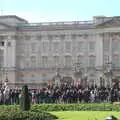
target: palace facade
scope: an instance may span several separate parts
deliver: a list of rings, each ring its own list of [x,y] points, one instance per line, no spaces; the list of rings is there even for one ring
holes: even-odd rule
[[[78,21],[54,22],[34,23],[30,23],[26,20],[17,16],[13,15],[9,15],[7,16],[0,16],[0,81],[1,85],[6,81],[8,82],[9,86],[14,87],[21,87],[21,85],[26,84],[33,88],[38,88],[42,85],[51,84],[61,84],[61,82],[66,82],[76,84],[81,84],[85,86],[88,85],[98,85],[98,86],[102,85],[107,86],[107,85],[112,86],[113,82],[113,78],[119,80],[120,74],[120,17],[118,16],[113,17],[97,16],[93,17],[93,21]]]

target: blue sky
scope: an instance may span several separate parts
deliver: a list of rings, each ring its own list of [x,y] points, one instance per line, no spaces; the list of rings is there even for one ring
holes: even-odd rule
[[[36,22],[59,21],[68,21],[77,20],[81,21],[88,20],[92,20],[92,17],[95,16],[101,15],[108,16],[118,16],[120,15],[119,10],[120,12],[120,0],[0,0],[0,4],[1,14],[6,15],[16,15],[22,17],[30,22]]]

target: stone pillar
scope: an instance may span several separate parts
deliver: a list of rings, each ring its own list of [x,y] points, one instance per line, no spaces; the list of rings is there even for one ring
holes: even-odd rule
[[[112,84],[112,40],[111,33],[109,33],[110,44],[109,49],[109,61],[108,61],[110,64],[109,68],[110,66],[110,76],[108,78],[110,85],[111,88]]]
[[[12,49],[11,47],[12,51],[12,67],[14,67],[15,69],[16,65],[16,41],[14,40],[12,40],[12,45],[11,43],[12,47],[11,45]]]
[[[100,85],[100,77],[103,65],[103,34],[99,33],[97,33],[96,36],[96,68],[98,69],[97,73],[96,77],[97,75],[96,79],[97,81],[96,82],[99,87]]]
[[[103,35],[98,33],[97,35],[96,33],[96,67],[99,67],[99,69],[102,65],[103,67]]]
[[[7,42],[5,40],[4,47],[4,67],[8,66],[7,65],[8,59],[7,61],[8,57],[8,51],[7,46]]]

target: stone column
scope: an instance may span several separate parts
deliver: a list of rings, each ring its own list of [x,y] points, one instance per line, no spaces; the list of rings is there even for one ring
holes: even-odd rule
[[[99,67],[103,66],[103,35],[98,33],[96,35],[96,67],[97,67],[101,68]]]
[[[11,44],[12,49],[11,47],[12,51],[12,67],[14,67],[15,69],[16,65],[16,41],[14,39]]]
[[[97,76],[96,80],[98,80],[96,82],[99,87],[100,85],[100,77],[103,65],[103,33],[97,33],[96,36],[96,68],[98,69],[97,73],[96,77]]]
[[[6,67],[8,62],[8,51],[7,46],[7,42],[5,40],[4,45],[4,67]]]

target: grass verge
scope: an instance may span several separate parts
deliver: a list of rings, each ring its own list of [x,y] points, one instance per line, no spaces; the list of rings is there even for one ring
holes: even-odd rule
[[[113,115],[119,119],[120,120],[120,112],[110,111],[64,111],[62,112],[49,112],[52,113],[54,115],[56,115],[59,119],[57,120],[105,120],[106,117],[112,115]]]

